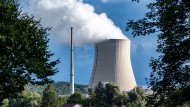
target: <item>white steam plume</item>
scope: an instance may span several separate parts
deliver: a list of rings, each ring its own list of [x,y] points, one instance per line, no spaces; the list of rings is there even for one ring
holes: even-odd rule
[[[30,13],[28,14],[33,14],[37,19],[42,18],[42,25],[49,27],[52,27],[52,30],[55,35],[58,35],[59,42],[66,44],[70,43],[70,27],[74,27],[74,43],[77,44],[83,44],[94,43],[102,41],[106,39],[126,39],[125,35],[122,32],[119,28],[115,26],[113,22],[109,19],[105,13],[98,14],[94,12],[94,8],[91,4],[84,3],[80,0],[81,1],[75,0],[24,0],[24,4],[25,4],[27,9],[26,11]]]

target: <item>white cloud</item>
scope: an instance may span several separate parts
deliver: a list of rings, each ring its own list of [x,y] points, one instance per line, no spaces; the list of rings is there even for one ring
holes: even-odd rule
[[[58,35],[59,39],[62,43],[67,44],[70,42],[70,26],[74,27],[74,43],[77,44],[82,44],[93,43],[105,40],[106,39],[123,39],[127,38],[125,36],[120,29],[120,28],[116,27],[111,19],[109,19],[105,13],[98,14],[94,12],[94,8],[91,4],[84,3],[78,0],[33,0],[27,1],[29,0],[23,0],[26,5],[27,3],[26,11],[34,15],[37,19],[42,18],[42,25],[54,28],[52,30],[55,35]]]

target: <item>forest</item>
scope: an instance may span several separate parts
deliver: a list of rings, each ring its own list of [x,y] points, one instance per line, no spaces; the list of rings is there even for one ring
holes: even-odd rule
[[[70,83],[68,82],[55,82],[51,84],[54,86],[57,96],[58,95],[69,95],[67,94],[71,92],[69,91],[70,89]],[[48,85],[36,85],[28,84],[28,88],[29,86],[30,90],[33,90],[42,95],[44,90],[47,86]],[[87,93],[88,89],[87,90],[87,85],[77,84],[75,84],[75,91],[77,91],[83,93]]]

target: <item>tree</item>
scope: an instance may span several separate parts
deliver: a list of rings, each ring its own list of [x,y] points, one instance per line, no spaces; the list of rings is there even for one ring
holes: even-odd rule
[[[52,85],[48,85],[44,91],[43,94],[42,100],[41,107],[57,107],[58,100],[57,99],[56,93],[54,87]]]
[[[92,91],[91,95],[90,93],[91,105],[95,105],[97,107],[102,107],[106,106],[104,107],[110,106],[108,107],[114,106],[115,99],[119,94],[119,88],[115,85],[113,83],[109,83],[104,86],[103,85],[100,81],[94,91]]]
[[[76,92],[70,96],[67,102],[70,103],[77,103],[81,104],[82,100],[83,102],[83,97],[81,93],[80,92]]]
[[[116,85],[112,83],[107,83],[109,84],[106,84],[105,88],[106,102],[108,105],[108,106],[112,107],[110,106],[114,106],[114,103],[115,99],[119,94],[119,89],[117,85],[116,87]]]
[[[94,95],[94,101],[95,107],[102,107],[106,106],[105,103],[105,97],[106,99],[105,94],[105,89],[102,83],[100,81],[95,89],[94,93],[95,97]]]
[[[127,93],[128,97],[128,98],[125,103],[127,107],[146,107],[146,100],[145,91],[140,87],[135,87],[133,90]]]
[[[92,107],[93,106],[90,98],[87,98],[83,100],[81,104],[82,106],[83,107]]]
[[[37,91],[31,90],[30,90],[28,86],[25,86],[25,90],[21,93],[20,93],[18,98],[10,98],[10,99],[8,107],[39,107],[39,106],[41,102],[41,95],[36,92]]]
[[[121,93],[120,95],[116,96],[115,101],[114,100],[115,104],[119,107],[121,107],[125,106],[128,102],[127,103],[128,99],[129,99],[127,94],[125,93]]]
[[[95,91],[93,90],[91,90],[89,94],[89,98],[90,102],[89,100],[89,106],[95,106],[97,104],[95,102],[96,98]]]
[[[0,103],[4,98],[15,97],[18,92],[22,92],[24,90],[24,86],[28,83],[37,84],[42,84],[52,82],[48,77],[54,75],[57,71],[55,65],[59,63],[60,60],[50,61],[51,56],[53,55],[48,48],[48,41],[49,41],[47,32],[51,28],[45,28],[41,25],[39,21],[34,20],[34,17],[31,17],[24,13],[19,9],[19,4],[17,0],[0,0],[0,48],[0,85]]]
[[[154,92],[154,97],[159,100],[157,104],[159,106],[173,106],[180,105],[190,100],[189,92],[190,88],[190,31],[190,0],[156,0],[154,3],[150,3],[147,7],[151,12],[146,13],[145,17],[136,21],[130,20],[127,24],[127,29],[132,28],[134,36],[147,35],[155,33],[158,38],[157,43],[158,41],[157,51],[161,55],[157,58],[151,58],[150,65],[152,70],[148,84]]]
[[[61,95],[58,99],[58,107],[60,107],[66,103],[67,102],[67,98],[65,97],[61,97]]]
[[[0,107],[8,107],[9,101],[9,99],[4,99],[2,102],[2,104],[0,104]]]

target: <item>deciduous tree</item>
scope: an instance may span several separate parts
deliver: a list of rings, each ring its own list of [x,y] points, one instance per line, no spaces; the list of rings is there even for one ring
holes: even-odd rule
[[[41,107],[57,107],[58,105],[58,98],[55,91],[54,87],[52,85],[48,85],[44,91],[43,94],[42,100]]]
[[[60,96],[58,99],[58,107],[60,107],[66,103],[67,103],[67,98],[65,97]]]
[[[28,86],[25,86],[25,89],[22,93],[21,92],[17,98],[10,98],[10,100],[8,106],[9,107],[39,107],[39,106],[41,102],[41,95],[39,94],[34,90],[30,90]]]
[[[127,93],[128,97],[128,98],[125,102],[126,106],[129,107],[146,107],[146,100],[145,91],[140,87],[135,87],[133,90]]]
[[[106,99],[105,94],[105,89],[102,83],[100,82],[99,82],[94,92],[94,96],[95,94],[94,99],[94,103],[96,107],[101,107],[106,106],[105,103],[106,103],[105,100],[106,100],[105,97]]]
[[[67,102],[70,103],[77,103],[81,104],[83,100],[83,97],[81,93],[80,92],[76,92],[70,96]]]
[[[152,70],[148,84],[154,92],[154,97],[159,99],[158,105],[171,106],[181,105],[185,102],[190,100],[189,92],[190,88],[190,0],[157,0],[153,3],[151,3],[146,7],[151,10],[146,13],[144,18],[136,21],[130,20],[127,24],[127,29],[132,28],[134,36],[147,35],[155,33],[157,35],[158,41],[157,51],[160,57],[151,59],[150,66]]]
[[[0,84],[0,102],[5,98],[13,97],[16,96],[18,92],[22,92],[24,90],[24,86],[30,82],[31,83],[42,84],[52,82],[48,77],[53,75],[58,71],[53,67],[59,62],[58,60],[50,61],[51,56],[53,55],[48,48],[48,41],[49,41],[47,32],[51,28],[44,28],[38,20],[34,20],[34,17],[28,15],[22,12],[19,8],[19,4],[17,0],[0,0]]]
[[[116,85],[112,83],[108,83],[107,85],[106,83],[105,90],[105,94],[106,102],[107,106],[111,106],[109,107],[114,106],[115,100],[115,99],[119,94],[119,89],[117,85],[116,87]]]

